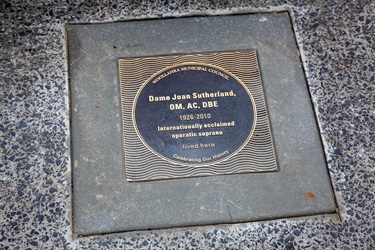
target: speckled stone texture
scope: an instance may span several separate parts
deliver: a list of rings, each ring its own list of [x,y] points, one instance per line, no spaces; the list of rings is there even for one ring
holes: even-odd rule
[[[375,2],[371,0],[365,1],[252,1],[248,3],[243,1],[156,1],[152,4],[147,1],[130,1],[123,5],[108,0],[100,4],[91,1],[2,1],[0,5],[0,82],[1,86],[0,115],[0,249],[211,249],[375,249],[375,205],[374,200],[375,132],[375,98],[374,94],[375,70],[374,52],[375,22]],[[132,19],[261,12],[288,9],[292,16],[308,83],[323,139],[330,174],[338,204],[338,219],[327,216],[305,217],[253,223],[201,227],[182,229],[138,232],[81,238],[75,238],[71,229],[70,149],[68,81],[64,26],[67,22],[106,22]]]

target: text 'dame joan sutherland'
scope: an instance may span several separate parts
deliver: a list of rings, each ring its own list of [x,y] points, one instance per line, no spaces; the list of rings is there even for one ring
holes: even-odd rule
[[[165,160],[184,165],[210,165],[224,160],[238,152],[248,142],[254,129],[256,117],[256,111],[253,99],[248,89],[238,78],[224,69],[212,65],[200,64],[180,64],[163,70],[149,79],[142,87],[138,93],[133,106],[133,119],[136,130],[143,143],[154,153]]]

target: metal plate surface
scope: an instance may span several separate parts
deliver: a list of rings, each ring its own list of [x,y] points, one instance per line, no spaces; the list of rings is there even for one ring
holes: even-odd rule
[[[126,178],[130,181],[138,181],[196,176],[273,171],[277,170],[276,162],[257,59],[255,50],[232,52],[122,59],[119,60],[120,83],[125,157]]]

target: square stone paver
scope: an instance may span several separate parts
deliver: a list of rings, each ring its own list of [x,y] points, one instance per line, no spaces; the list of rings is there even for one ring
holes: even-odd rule
[[[81,236],[113,232],[242,222],[335,212],[336,206],[328,174],[323,149],[290,20],[287,13],[263,14],[150,20],[86,25],[67,25],[71,100],[71,123],[73,174],[73,199],[74,231]],[[125,177],[125,169],[118,60],[122,58],[193,54],[242,50],[254,50],[257,54],[276,156],[278,171],[272,172],[222,175],[138,182],[128,182]]]

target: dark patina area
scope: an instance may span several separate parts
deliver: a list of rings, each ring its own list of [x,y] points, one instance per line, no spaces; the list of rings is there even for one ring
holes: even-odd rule
[[[178,164],[199,166],[211,164],[225,160],[239,151],[249,140],[254,129],[256,117],[256,111],[253,99],[246,87],[238,78],[224,69],[211,65],[195,63],[188,63],[171,66],[154,75],[143,85],[136,98],[133,109],[134,123],[138,134],[146,146],[157,155],[167,160]]]

